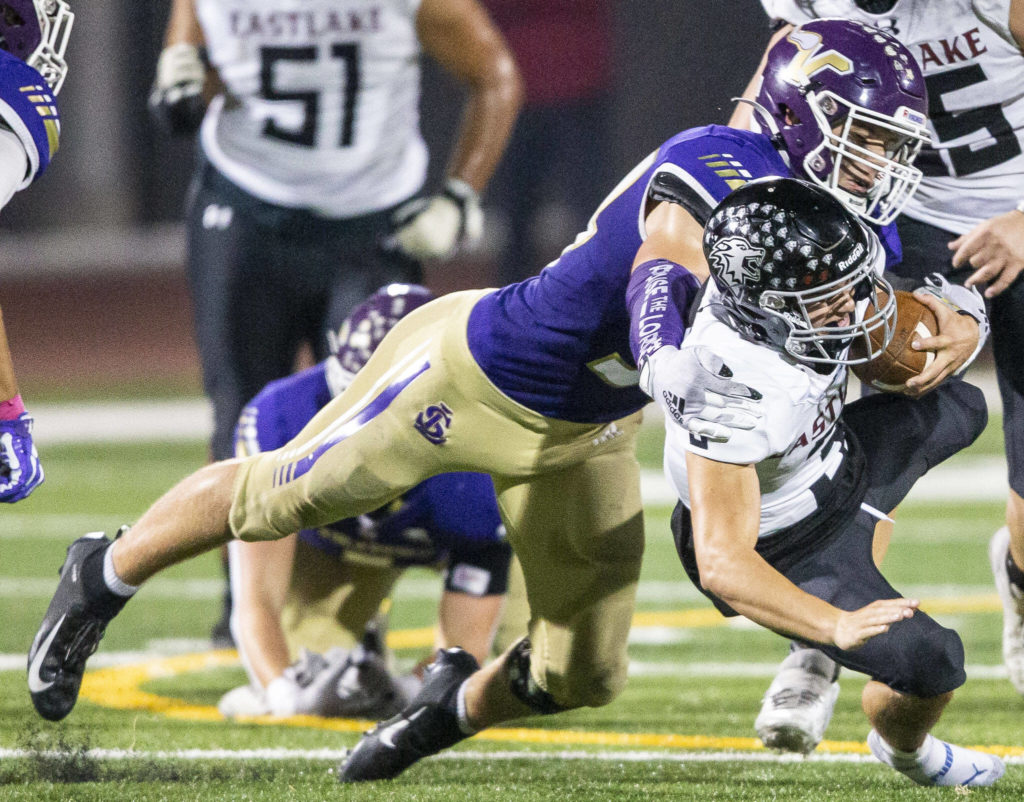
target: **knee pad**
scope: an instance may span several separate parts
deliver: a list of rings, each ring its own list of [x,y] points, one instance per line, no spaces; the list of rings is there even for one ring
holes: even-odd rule
[[[529,638],[523,638],[514,645],[509,654],[506,671],[510,689],[514,696],[537,713],[544,715],[554,714],[569,709],[558,704],[550,694],[539,686],[532,676],[530,668],[531,644]]]

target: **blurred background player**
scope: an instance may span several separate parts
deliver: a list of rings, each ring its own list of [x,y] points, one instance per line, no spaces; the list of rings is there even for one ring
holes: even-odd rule
[[[15,192],[25,188],[44,172],[59,145],[60,117],[55,98],[68,72],[64,56],[73,21],[73,15],[64,0],[5,0],[0,6],[0,208],[6,206]],[[6,333],[0,312],[0,502],[13,503],[25,498],[44,480],[44,474],[32,437],[34,420],[26,411],[18,387]]]
[[[613,82],[613,8],[610,0],[482,0],[513,51],[523,77],[525,99],[504,156],[485,196],[485,209],[504,225],[504,237],[499,241],[498,284],[523,280],[554,259],[567,242],[586,227],[588,218],[614,182],[610,137],[612,110],[610,101]]]
[[[459,645],[483,663],[488,658],[503,603],[511,554],[499,515],[490,478],[484,474],[452,473],[434,476],[375,512],[269,542],[228,544],[234,603],[231,626],[251,683],[229,693],[219,705],[225,715],[311,714],[377,718],[395,714],[419,688],[416,674],[392,680],[383,650],[384,632],[374,619],[405,569],[412,566],[436,567],[444,573],[444,588],[438,609],[435,648]],[[336,351],[325,361],[298,374],[273,382],[244,408],[237,430],[237,449],[240,457],[284,446],[330,400],[345,389],[395,322],[433,298],[424,287],[393,283],[377,291],[353,311],[337,335]],[[362,643],[368,625],[373,627],[369,643]],[[525,632],[525,619],[517,627]]]
[[[680,498],[671,521],[680,558],[691,580],[725,616],[743,615],[776,632],[816,645],[837,663],[868,675],[861,705],[872,726],[866,742],[876,758],[922,785],[987,786],[998,780],[1006,769],[999,757],[940,741],[928,733],[965,679],[963,643],[956,632],[939,624],[887,583],[872,559],[874,524],[897,505],[925,471],[955,453],[962,423],[944,414],[946,397],[962,397],[983,404],[981,390],[963,382],[946,382],[922,400],[890,395],[862,399],[844,410],[849,365],[879,355],[891,339],[896,314],[892,287],[882,277],[884,258],[877,237],[823,188],[792,179],[751,181],[718,204],[704,230],[704,249],[711,275],[691,329],[680,348],[663,348],[665,362],[689,364],[686,351],[759,392],[747,402],[761,410],[757,425],[722,441],[696,437],[666,416],[665,473]],[[862,343],[864,356],[852,357],[857,342]]]
[[[1024,570],[1024,395],[1024,283],[1018,278],[1024,267],[1024,54],[1024,0],[855,0],[761,0],[767,14],[781,26],[772,41],[786,36],[792,25],[820,17],[839,17],[862,21],[888,31],[908,47],[922,67],[928,92],[931,138],[916,162],[924,177],[895,222],[902,248],[902,259],[888,267],[898,276],[917,282],[938,269],[956,284],[981,287],[988,301],[998,385],[1001,398],[1010,490],[1005,526],[994,534],[989,553],[1004,611],[1003,654],[1012,684],[1024,694]],[[763,740],[778,748],[813,749],[828,723],[836,693],[835,668],[818,655],[793,653],[766,696],[760,720]],[[729,124],[746,126],[751,108],[741,103]],[[748,98],[756,91],[755,80],[747,90]]]
[[[174,0],[150,106],[171,132],[192,133],[199,125],[201,160],[194,177],[186,215],[187,265],[204,386],[215,411],[210,454],[215,461],[233,455],[233,431],[243,405],[269,382],[293,371],[301,343],[307,343],[316,362],[329,355],[327,339],[356,304],[385,283],[423,281],[421,260],[443,259],[481,238],[483,221],[479,198],[504,149],[521,101],[521,83],[515,61],[500,34],[476,0],[387,0],[373,5],[353,0],[321,0],[304,4],[302,14],[285,15],[270,1]],[[428,153],[419,129],[420,59],[425,53],[468,89],[464,116],[451,155],[442,191],[430,197],[415,198],[426,178]],[[208,107],[202,99],[209,63],[214,95]],[[213,638],[225,641],[228,606]]]

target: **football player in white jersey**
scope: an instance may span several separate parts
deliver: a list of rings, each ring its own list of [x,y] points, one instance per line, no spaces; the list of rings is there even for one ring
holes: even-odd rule
[[[478,198],[501,157],[521,102],[521,80],[510,49],[476,0],[260,0],[174,0],[150,105],[171,131],[198,132],[202,159],[192,183],[186,219],[188,272],[205,389],[215,408],[210,454],[214,460],[233,457],[233,428],[245,403],[270,382],[291,372],[301,341],[309,342],[316,362],[329,356],[327,332],[336,331],[353,307],[379,287],[391,283],[423,283],[422,260],[443,259],[482,236],[483,218]],[[451,155],[443,190],[431,197],[417,197],[427,174],[428,153],[419,128],[420,58],[426,53],[469,89],[465,115]],[[213,636],[215,643],[227,643],[230,596]],[[208,107],[202,97],[206,78],[214,88]]]
[[[782,25],[773,40],[784,37],[794,24],[821,17],[840,17],[867,22],[890,32],[909,48],[922,67],[928,91],[932,146],[925,148],[914,164],[925,174],[896,223],[902,245],[902,262],[889,269],[917,283],[926,275],[938,269],[954,283],[981,288],[988,302],[998,382],[1003,404],[1003,426],[1008,463],[1009,493],[1005,526],[992,537],[989,556],[1004,609],[1003,651],[1011,682],[1024,694],[1024,509],[1024,283],[1019,277],[1024,267],[1024,67],[1024,0],[761,0],[767,14]],[[828,722],[836,689],[833,668],[817,656],[793,653],[765,698],[757,728],[763,740],[774,747],[804,751],[814,748]],[[741,105],[729,123],[744,128],[750,119],[749,106]],[[801,686],[807,692],[795,695],[786,690]]]
[[[827,191],[799,179],[764,179],[748,183],[721,201],[705,227],[703,244],[711,275],[692,328],[679,348],[665,347],[669,361],[694,352],[703,363],[757,391],[746,403],[760,408],[758,424],[723,441],[695,436],[667,415],[665,471],[681,499],[671,521],[678,551],[688,575],[724,615],[743,615],[778,633],[815,645],[837,663],[869,675],[861,702],[872,727],[867,740],[875,757],[922,785],[991,785],[1003,774],[1003,763],[995,756],[948,744],[928,734],[956,690],[965,680],[963,646],[957,633],[938,624],[889,585],[871,559],[874,522],[894,507],[928,466],[949,456],[948,438],[941,437],[943,400],[966,391],[964,382],[946,382],[922,400],[894,395],[868,397],[843,410],[849,364],[872,358],[888,343],[895,318],[892,288],[883,278],[878,238]],[[860,341],[867,356],[851,357],[851,344]],[[872,347],[870,332],[882,335]]]
[[[74,16],[64,0],[6,0],[0,19],[0,208],[5,207],[16,192],[27,187],[45,170],[59,146],[60,120],[55,98],[68,72],[64,56]],[[13,503],[27,497],[45,478],[32,437],[34,420],[26,411],[19,391],[5,329],[0,314],[0,502]]]
[[[204,380],[215,407],[214,459],[231,457],[233,426],[244,403],[270,381],[290,372],[298,342],[308,338],[318,361],[328,356],[327,332],[336,330],[353,306],[390,281],[415,282],[421,278],[420,260],[443,258],[482,235],[482,218],[478,198],[502,154],[521,101],[522,87],[516,64],[499,32],[475,0],[320,0],[316,1],[174,0],[150,105],[172,130],[186,132],[199,126],[202,157],[188,207],[189,263]],[[429,55],[469,89],[466,111],[450,160],[443,189],[434,197],[411,200],[425,181],[428,156],[419,128],[419,61],[423,54]],[[202,95],[206,79],[216,87],[207,106]]]

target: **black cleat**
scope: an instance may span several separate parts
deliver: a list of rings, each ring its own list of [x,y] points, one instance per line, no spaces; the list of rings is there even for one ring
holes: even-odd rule
[[[76,703],[87,658],[95,652],[108,622],[116,614],[116,610],[101,612],[90,608],[82,576],[82,565],[87,557],[106,548],[111,542],[102,532],[96,532],[77,539],[68,547],[66,559],[60,571],[59,583],[28,654],[28,684],[33,704],[42,717],[52,721],[61,720],[70,713]]]
[[[463,682],[480,668],[476,659],[462,648],[439,650],[436,661],[428,667],[423,688],[404,710],[397,715],[380,723],[372,730],[366,733],[340,764],[337,777],[340,782],[356,782],[391,779],[422,758],[436,753],[468,737],[460,728],[455,710],[455,696]]]

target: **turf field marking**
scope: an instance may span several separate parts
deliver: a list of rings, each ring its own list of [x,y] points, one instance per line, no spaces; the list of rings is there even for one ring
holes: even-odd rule
[[[698,763],[743,762],[788,764],[793,763],[876,763],[875,759],[868,753],[814,753],[807,756],[766,751],[753,752],[710,751],[674,752],[643,750],[584,751],[578,750],[543,751],[529,750],[474,750],[457,748],[432,756],[428,760],[511,761],[515,760],[530,761],[567,760],[605,762],[645,762]],[[299,750],[293,749],[267,748],[233,750],[219,749],[201,750],[141,751],[114,749],[90,749],[83,753],[85,757],[98,760],[173,760],[192,761],[215,760],[305,760],[338,762],[346,756],[346,750],[328,749]],[[0,748],[0,759],[18,759],[42,757],[61,758],[60,752]],[[1024,765],[1024,754],[1009,754],[1002,757],[1007,764]]]
[[[83,679],[81,697],[103,707],[126,710],[145,710],[177,720],[214,722],[224,720],[215,706],[192,704],[186,701],[145,691],[140,686],[147,681],[191,672],[238,665],[235,650],[219,650],[200,654],[190,654],[156,659],[133,665],[101,669],[87,673]],[[626,733],[598,731],[515,728],[493,728],[474,736],[477,740],[502,743],[611,747],[635,749],[658,748],[707,751],[733,750],[742,752],[765,751],[758,739],[748,737],[716,736],[700,734],[686,735],[666,733]],[[311,716],[280,718],[258,716],[237,718],[243,722],[341,732],[362,732],[372,725],[370,721],[349,719],[327,719]],[[818,747],[819,753],[865,754],[868,748],[864,742],[824,740]],[[991,745],[984,748],[1003,756],[1024,756],[1024,747]]]

